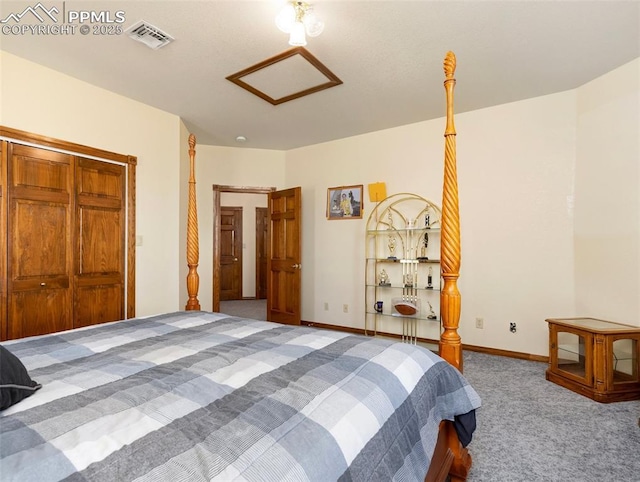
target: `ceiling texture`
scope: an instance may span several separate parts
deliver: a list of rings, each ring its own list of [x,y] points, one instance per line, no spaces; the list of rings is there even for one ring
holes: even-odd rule
[[[284,2],[275,0],[247,1],[56,1],[40,0],[42,7],[59,9],[61,24],[71,10],[118,13],[123,31],[142,19],[176,39],[161,49],[153,50],[125,34],[75,34],[61,35],[0,34],[0,49],[181,117],[189,130],[196,135],[199,144],[286,150],[445,116],[443,60],[447,51],[454,51],[457,58],[456,114],[575,88],[640,56],[640,1],[341,1],[319,0],[313,3],[316,15],[326,23],[323,34],[309,39],[305,49],[343,82],[337,86],[275,105],[229,81],[227,77],[289,50],[288,36],[277,29],[274,19]],[[30,23],[27,18],[9,17],[39,3],[1,1],[0,18],[7,25]],[[296,81],[296,73],[285,73],[264,82]],[[247,142],[238,144],[236,136],[246,136]]]

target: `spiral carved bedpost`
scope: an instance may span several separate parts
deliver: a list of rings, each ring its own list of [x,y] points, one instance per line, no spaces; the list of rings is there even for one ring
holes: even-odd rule
[[[187,278],[187,289],[189,298],[185,308],[187,310],[200,310],[200,304],[197,297],[199,286],[199,277],[197,270],[199,259],[199,248],[198,227],[196,193],[195,168],[195,149],[196,139],[194,135],[190,133],[189,140],[190,174],[189,180],[188,199],[187,245],[187,260],[189,271]]]
[[[460,232],[456,156],[456,133],[454,124],[453,101],[453,91],[456,82],[454,76],[456,65],[456,58],[453,52],[448,52],[444,61],[445,85],[447,105],[447,118],[445,134],[445,152],[444,177],[441,230],[442,230],[441,255],[442,276],[444,280],[444,284],[441,294],[441,313],[444,330],[440,338],[439,350],[441,356],[462,371],[463,363],[461,344],[461,339],[457,331],[459,323],[461,307],[461,299],[457,284],[460,266]]]

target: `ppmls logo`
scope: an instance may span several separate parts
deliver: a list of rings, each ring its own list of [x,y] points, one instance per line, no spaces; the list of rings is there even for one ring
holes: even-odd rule
[[[125,11],[112,12],[107,10],[98,11],[92,10],[66,10],[66,2],[62,2],[62,14],[59,22],[60,10],[55,6],[48,8],[39,2],[34,6],[29,6],[19,13],[15,12],[0,20],[2,35],[23,35],[27,34],[40,35],[69,35],[75,34],[76,30],[83,35],[93,34],[98,35],[118,35],[123,32],[120,24],[125,22]]]
[[[5,24],[12,20],[17,23],[20,23],[23,17],[30,13],[42,23],[46,22],[44,17],[47,17],[54,22],[58,22],[56,15],[60,13],[58,9],[55,6],[48,10],[41,4],[43,3],[39,3],[33,7],[30,6],[25,8],[20,14],[12,13],[2,20],[0,20],[0,23]]]

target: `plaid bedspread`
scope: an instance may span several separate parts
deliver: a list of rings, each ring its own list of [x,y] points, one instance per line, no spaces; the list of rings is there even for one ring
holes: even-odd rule
[[[427,350],[407,344],[304,327],[294,327],[203,312],[182,312],[130,320],[6,343],[6,347],[23,361],[33,378],[44,388],[0,414],[0,478],[4,481],[158,481],[245,480],[250,481],[423,480],[435,445],[439,422],[470,411],[480,406],[480,399],[457,370]]]

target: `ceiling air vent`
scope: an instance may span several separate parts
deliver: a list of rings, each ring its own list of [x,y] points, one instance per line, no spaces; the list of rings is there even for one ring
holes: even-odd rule
[[[125,31],[129,36],[130,38],[143,43],[150,48],[155,50],[163,47],[174,40],[174,38],[152,25],[142,20],[133,25]]]

